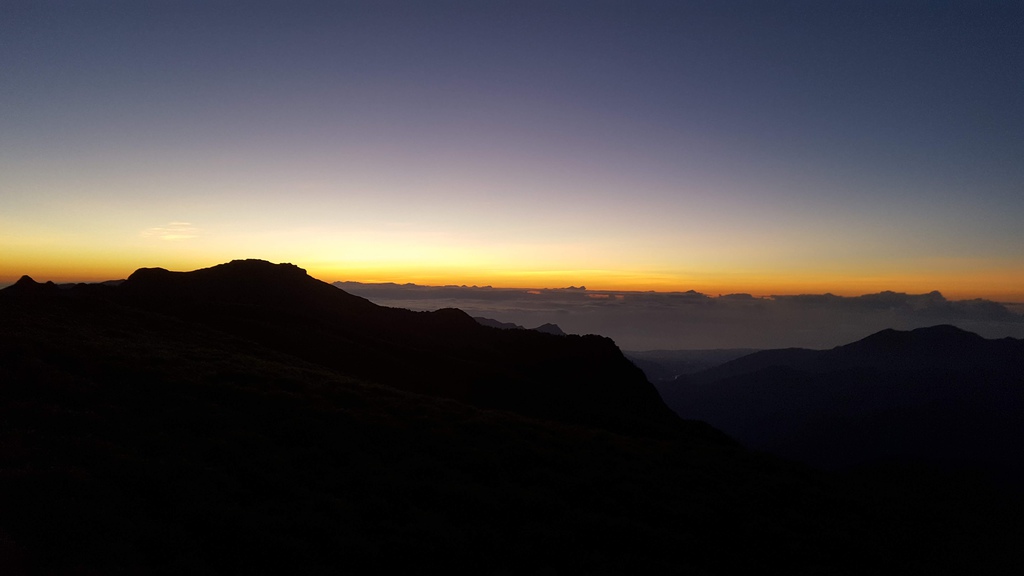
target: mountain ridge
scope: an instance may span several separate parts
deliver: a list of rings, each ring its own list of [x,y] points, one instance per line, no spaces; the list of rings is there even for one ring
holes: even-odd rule
[[[951,325],[937,325],[905,331],[885,329],[854,342],[825,350],[813,350],[801,348],[791,348],[759,351],[712,368],[697,378],[721,378],[776,366],[814,372],[830,372],[838,369],[870,367],[891,370],[974,370],[995,369],[1009,371],[1024,375],[1024,363],[1020,362],[1020,355],[1024,355],[1024,340],[1010,338],[988,339]]]
[[[414,392],[448,397],[487,408],[507,409],[540,417],[611,428],[625,433],[687,428],[712,438],[715,434],[701,424],[680,422],[664,404],[649,381],[622,354],[611,340],[598,336],[557,336],[534,331],[510,331],[487,328],[459,309],[418,312],[380,306],[309,276],[303,268],[290,264],[273,264],[260,260],[239,260],[189,272],[173,272],[160,268],[140,268],[119,285],[80,285],[51,294],[81,300],[100,299],[205,325],[352,375]],[[0,291],[12,297],[27,290],[24,286]]]
[[[976,468],[994,481],[1011,487],[1024,479],[1023,453],[1005,439],[1024,436],[1020,413],[1024,413],[1024,339],[988,339],[952,326],[940,325],[908,331],[884,330],[857,341],[827,350],[786,349],[761,351],[657,386],[664,399],[680,416],[704,420],[738,439],[744,445],[818,466],[841,469],[883,461],[920,462],[946,469]]]

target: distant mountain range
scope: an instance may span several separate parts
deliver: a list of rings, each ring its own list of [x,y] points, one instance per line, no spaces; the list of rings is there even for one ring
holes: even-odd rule
[[[870,480],[821,472],[746,449],[714,427],[674,415],[640,371],[606,338],[487,327],[455,308],[423,313],[382,307],[315,279],[296,266],[247,259],[187,273],[142,268],[122,282],[61,286],[24,279],[0,292],[0,564],[4,574],[129,573],[316,573],[575,574],[909,573],[983,573],[1024,564],[1018,545],[1022,524],[1011,491],[991,495],[939,477],[902,484],[902,477],[872,475]],[[876,343],[879,350],[917,350],[897,337]],[[920,349],[950,355],[943,336]],[[969,348],[989,366],[1004,366],[981,348]],[[968,337],[954,348],[975,346]]]
[[[1011,484],[1024,482],[1024,416],[1024,341],[1015,339],[987,339],[951,326],[937,326],[909,331],[884,330],[856,342],[828,350],[787,349],[756,352],[703,371],[657,384],[667,403],[682,416],[705,420],[752,447],[820,466],[839,467],[913,462],[951,470],[971,469],[994,474]]]

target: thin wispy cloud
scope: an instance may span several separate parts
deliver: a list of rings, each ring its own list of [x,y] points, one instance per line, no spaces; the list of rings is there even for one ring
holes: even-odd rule
[[[193,239],[200,236],[200,230],[195,227],[189,222],[171,222],[163,226],[150,228],[142,231],[141,236],[145,238],[152,238],[167,241],[181,241]]]

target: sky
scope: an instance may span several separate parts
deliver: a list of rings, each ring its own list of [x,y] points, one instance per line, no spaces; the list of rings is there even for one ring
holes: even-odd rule
[[[432,2],[131,2],[0,0],[0,286],[27,274],[38,280],[87,281],[123,278],[141,266],[191,270],[243,257],[295,263],[319,279],[550,288],[586,284],[589,288],[767,294],[830,293],[849,296],[889,290],[1024,303],[1024,41],[1024,3],[995,1],[617,2],[512,1]]]

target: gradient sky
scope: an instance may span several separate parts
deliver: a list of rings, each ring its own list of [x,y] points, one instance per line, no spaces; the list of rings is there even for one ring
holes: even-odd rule
[[[25,274],[57,281],[123,278],[142,265],[191,270],[242,257],[293,262],[320,279],[544,287],[567,286],[768,294],[811,292],[941,291],[949,297],[1024,301],[1024,3],[978,1],[630,2],[109,2],[0,1],[0,285]]]

